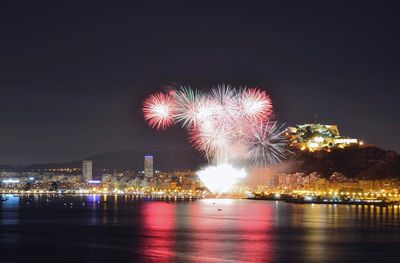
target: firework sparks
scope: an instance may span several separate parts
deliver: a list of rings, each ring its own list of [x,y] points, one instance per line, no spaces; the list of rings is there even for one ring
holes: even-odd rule
[[[221,85],[206,94],[188,87],[184,87],[172,94],[156,93],[150,96],[144,103],[143,111],[145,118],[149,125],[157,129],[164,129],[176,123],[189,131],[189,141],[195,149],[203,153],[206,158],[215,165],[213,171],[206,171],[200,174],[222,174],[217,168],[222,164],[242,164],[249,160],[259,166],[266,166],[270,164],[277,164],[286,158],[286,150],[287,141],[283,133],[283,126],[278,127],[276,122],[271,121],[273,114],[272,102],[269,95],[263,90],[256,88],[243,88],[237,89],[228,85]],[[209,180],[207,175],[203,175],[204,180]],[[231,171],[224,174],[235,174]],[[219,177],[223,181],[228,184],[226,180]]]
[[[159,92],[149,96],[143,103],[143,109],[144,117],[151,127],[158,129],[166,129],[174,123],[175,117],[175,99],[170,95]]]
[[[264,166],[268,164],[275,164],[279,163],[284,159],[286,159],[286,147],[288,143],[287,137],[283,134],[284,130],[283,126],[278,126],[276,122],[267,122],[266,124],[262,124],[254,130],[253,134],[248,138],[247,142],[249,150],[248,152],[249,156],[257,165]]]
[[[260,121],[266,121],[272,114],[272,105],[270,97],[268,96],[266,92],[255,88],[251,88],[249,89],[244,89],[240,94],[239,103],[239,107],[244,114],[248,117]]]
[[[183,127],[189,129],[193,126],[198,126],[200,123],[205,121],[211,114],[210,109],[205,96],[201,92],[184,87],[177,92],[175,97],[177,106],[176,111],[176,121],[181,122]]]

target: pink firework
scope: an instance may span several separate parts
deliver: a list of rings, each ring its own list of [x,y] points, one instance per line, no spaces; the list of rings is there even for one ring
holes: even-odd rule
[[[242,112],[245,116],[249,118],[258,120],[263,122],[270,118],[273,112],[272,107],[272,103],[269,95],[265,91],[255,88],[249,88],[241,91],[240,95],[238,99],[239,107]]]
[[[151,127],[161,130],[165,129],[169,127],[174,123],[175,113],[175,109],[176,107],[174,98],[170,95],[159,92],[151,95],[144,101],[142,110],[144,114],[145,119]]]
[[[210,161],[217,163],[239,162],[250,159],[265,166],[268,163],[276,163],[283,159],[285,141],[281,140],[279,136],[274,133],[275,125],[271,127],[266,124],[273,119],[273,109],[270,96],[263,90],[256,88],[241,88],[237,89],[229,85],[220,85],[206,93],[194,90],[189,87],[184,87],[172,94],[157,93],[149,97],[144,103],[143,111],[146,119],[150,126],[159,129],[164,129],[175,123],[180,124],[189,131],[189,142]],[[281,151],[276,159],[277,149]],[[262,127],[261,133],[256,133]]]
[[[221,160],[221,157],[225,156],[225,150],[229,145],[231,138],[232,129],[223,123],[212,120],[204,122],[200,125],[192,128],[189,132],[189,140],[192,144],[195,149],[203,153],[208,160],[218,159]]]

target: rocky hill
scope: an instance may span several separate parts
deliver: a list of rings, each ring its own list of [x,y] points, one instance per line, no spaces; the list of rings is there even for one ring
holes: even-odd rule
[[[400,177],[400,155],[393,151],[380,149],[379,147],[350,147],[342,149],[332,149],[331,152],[323,151],[313,152],[294,150],[294,154],[293,158],[297,161],[297,165],[295,165],[294,169],[300,172],[308,173],[317,172],[327,178],[334,172],[339,172],[350,178],[368,178],[375,179]]]

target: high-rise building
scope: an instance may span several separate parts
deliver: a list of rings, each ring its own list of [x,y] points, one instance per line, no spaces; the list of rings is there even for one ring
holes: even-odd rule
[[[89,181],[93,179],[93,161],[89,160],[84,160],[82,163],[82,175],[84,179],[84,180]]]
[[[153,156],[151,155],[145,155],[144,158],[144,172],[145,178],[149,178],[148,179],[153,177]]]

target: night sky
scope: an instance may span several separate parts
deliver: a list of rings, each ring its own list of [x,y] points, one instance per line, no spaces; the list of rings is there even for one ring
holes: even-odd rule
[[[194,88],[207,89],[220,83],[239,85],[258,86],[268,91],[272,96],[278,121],[289,125],[314,122],[315,112],[319,123],[338,124],[342,135],[360,138],[369,143],[399,152],[400,108],[398,101],[400,96],[400,4],[388,1],[209,1],[85,1],[53,1],[0,1],[0,164],[20,164],[60,162],[84,158],[94,154],[119,150],[181,150],[190,149],[184,131],[176,128],[163,132],[154,131],[144,122],[141,110],[142,100],[152,92],[176,85],[189,85]]]

